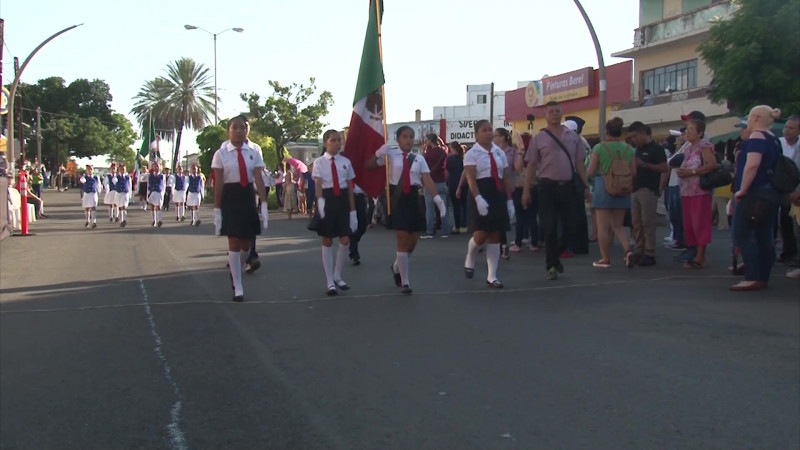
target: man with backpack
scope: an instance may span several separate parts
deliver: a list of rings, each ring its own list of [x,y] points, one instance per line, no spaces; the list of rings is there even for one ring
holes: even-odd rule
[[[652,133],[650,127],[637,120],[628,127],[628,131],[636,147],[635,154],[636,173],[633,179],[632,208],[633,237],[635,241],[634,260],[639,266],[651,266],[655,264],[656,227],[657,217],[657,207],[660,196],[660,182],[662,174],[668,172],[669,168],[666,161],[666,154],[663,147],[652,140]]]

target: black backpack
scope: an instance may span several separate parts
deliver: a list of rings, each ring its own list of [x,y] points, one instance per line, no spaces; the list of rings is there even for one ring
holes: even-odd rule
[[[774,189],[781,194],[788,194],[793,192],[800,182],[800,171],[794,161],[788,157],[783,155],[781,143],[775,136],[767,135],[769,139],[776,146],[778,155],[774,168],[768,169],[767,174]]]

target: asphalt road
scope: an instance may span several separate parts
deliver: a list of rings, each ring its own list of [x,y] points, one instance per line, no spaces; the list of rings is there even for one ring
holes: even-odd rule
[[[590,267],[598,252],[568,260],[564,276],[557,282],[545,281],[544,254],[520,253],[501,263],[499,276],[507,289],[490,290],[484,286],[485,264],[479,260],[475,280],[466,280],[461,272],[467,237],[422,241],[411,259],[412,296],[401,296],[387,269],[395,254],[392,233],[371,228],[362,242],[363,265],[345,268],[344,277],[353,288],[344,295],[326,298],[317,237],[305,229],[306,221],[272,213],[270,232],[259,239],[263,268],[245,279],[245,304],[232,304],[223,239],[213,236],[209,207],[202,211],[204,224],[197,228],[171,221],[172,211],[165,213],[165,227],[152,230],[147,213],[133,209],[125,230],[100,219],[98,229],[84,230],[78,193],[45,192],[50,218],[33,224],[30,237],[12,237],[0,243],[0,449],[537,449],[740,448],[787,449],[800,446],[800,288],[778,268],[767,292],[729,293],[727,234],[715,233],[709,270],[687,270],[671,262],[672,252],[660,248],[656,267],[625,269],[619,247],[611,269],[604,271]]]

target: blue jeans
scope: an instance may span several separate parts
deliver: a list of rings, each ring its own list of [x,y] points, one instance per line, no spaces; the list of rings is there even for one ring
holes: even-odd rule
[[[777,219],[779,199],[778,195],[772,188],[762,188],[747,195],[761,195],[773,201],[775,205],[775,212],[769,215],[764,224],[756,227],[752,227],[745,216],[741,201],[737,204],[734,213],[734,226],[735,240],[740,250],[744,265],[745,281],[753,281],[768,282],[775,259],[775,250],[773,230]]]
[[[450,217],[452,208],[449,204],[449,199],[448,190],[445,182],[435,183],[438,194],[441,197],[447,208],[447,214],[443,217],[441,217],[441,225],[442,235],[449,235],[452,229]],[[435,235],[435,215],[436,207],[433,201],[433,197],[425,190],[426,223],[426,231],[428,235]]]
[[[518,246],[522,246],[522,239],[529,237],[531,245],[536,245],[539,240],[539,234],[537,217],[538,213],[537,208],[537,201],[532,201],[528,208],[524,208],[521,201],[522,198],[523,188],[517,187],[513,194],[516,216],[515,239],[514,243]]]
[[[673,238],[678,244],[685,244],[682,214],[682,207],[680,193],[680,186],[670,186],[667,188],[668,202],[668,212],[669,220],[672,226],[674,235]]]

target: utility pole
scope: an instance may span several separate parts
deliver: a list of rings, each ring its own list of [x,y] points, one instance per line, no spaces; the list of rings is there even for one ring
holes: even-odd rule
[[[41,129],[41,108],[37,106],[36,115],[36,127],[37,149],[37,159],[39,164],[43,164],[41,146],[42,142]]]
[[[3,74],[2,67],[3,56],[4,38],[4,20],[0,18],[0,89],[4,86],[2,82],[2,72]],[[0,132],[4,131],[2,125],[2,120],[0,120]],[[10,98],[9,101],[10,104]]]
[[[491,127],[494,131],[494,82],[491,83],[490,92],[490,110],[489,119]]]
[[[18,129],[17,136],[18,134],[19,149],[18,156],[20,168],[24,167],[25,154],[24,143],[24,134],[22,112],[22,94],[20,89],[16,102],[17,125]],[[14,61],[15,77],[17,77],[19,73],[19,58],[14,56]],[[14,137],[10,135],[9,139],[14,139]]]

